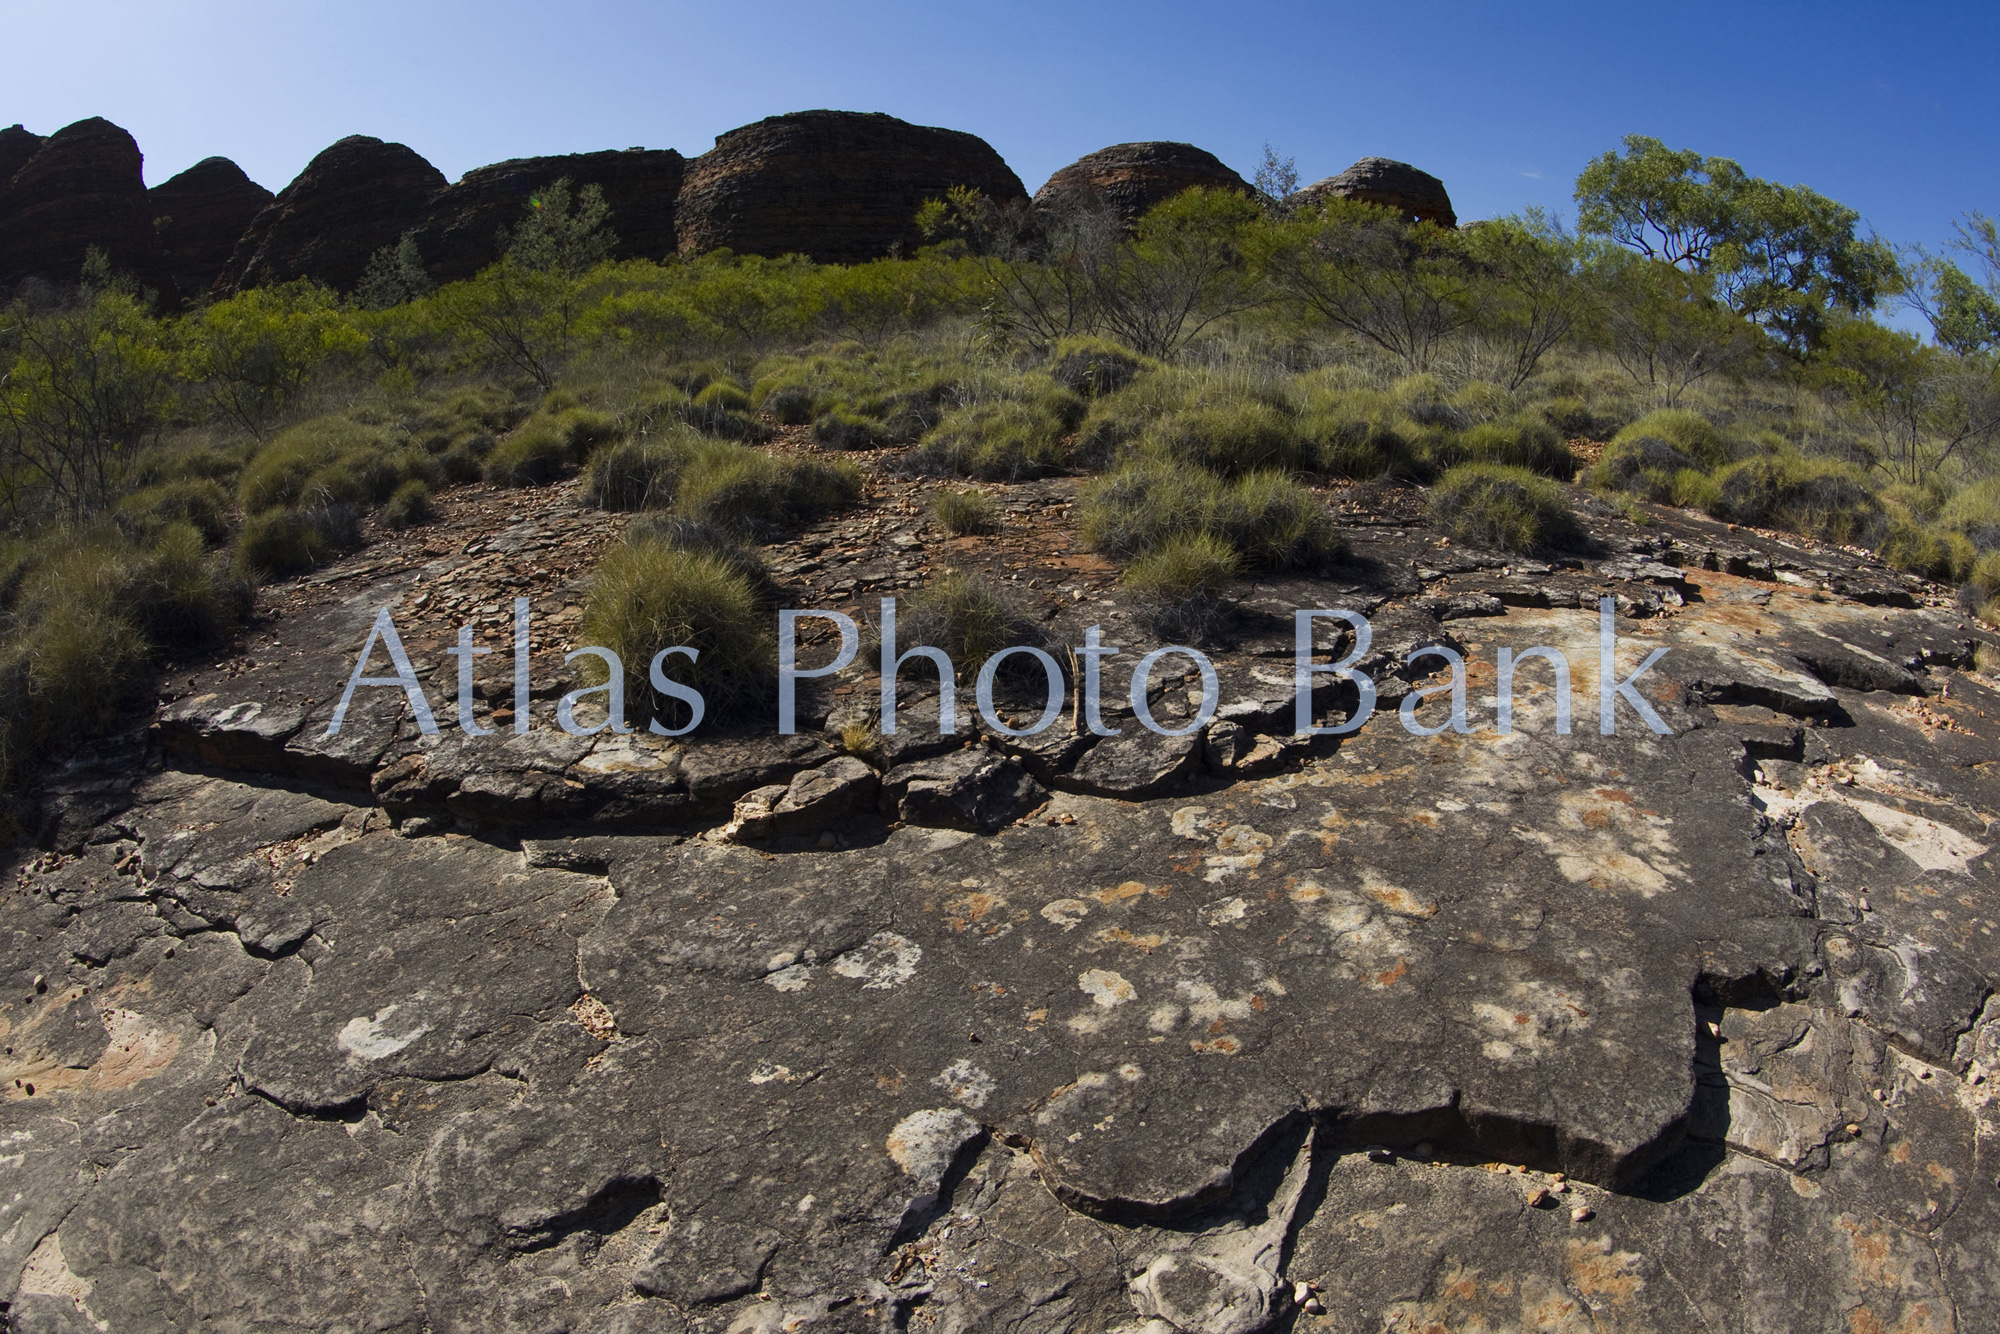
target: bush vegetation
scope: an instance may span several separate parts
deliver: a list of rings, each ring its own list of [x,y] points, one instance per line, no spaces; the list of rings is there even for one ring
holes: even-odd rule
[[[93,254],[74,287],[25,290],[0,317],[0,504],[7,518],[0,693],[10,757],[144,696],[136,681],[200,639],[225,634],[247,578],[285,579],[354,549],[366,523],[422,524],[438,492],[461,485],[547,486],[577,474],[590,504],[644,512],[632,530],[673,535],[631,545],[687,589],[764,588],[737,546],[838,509],[859,495],[859,474],[845,462],[790,451],[800,433],[821,451],[898,450],[888,467],[993,483],[1089,472],[1077,514],[1089,541],[1130,563],[1127,587],[1159,606],[1213,604],[1236,571],[1313,567],[1339,553],[1339,532],[1313,486],[1338,479],[1432,486],[1434,512],[1466,540],[1542,550],[1573,538],[1561,491],[1579,466],[1568,441],[1605,442],[1584,483],[1619,496],[1873,548],[1900,568],[1963,583],[1974,606],[2000,585],[2000,243],[1990,221],[1973,216],[1953,253],[1901,262],[1834,200],[1747,176],[1736,164],[1633,137],[1579,177],[1576,235],[1533,213],[1451,231],[1350,200],[1295,210],[1200,190],[1164,202],[1129,232],[1083,202],[1046,212],[1028,232],[1002,207],[962,189],[926,205],[919,221],[933,243],[907,256],[848,266],[720,254],[657,263],[608,260],[617,223],[595,191],[560,183],[514,225],[504,259],[477,277],[432,291],[413,245],[386,248],[354,295],[291,282],[171,315]],[[182,611],[141,614],[132,602],[46,593],[92,561],[96,583]],[[1871,318],[1898,290],[1931,324],[1926,341]],[[940,497],[948,530],[978,522],[977,502]],[[789,430],[787,453],[758,447]]]

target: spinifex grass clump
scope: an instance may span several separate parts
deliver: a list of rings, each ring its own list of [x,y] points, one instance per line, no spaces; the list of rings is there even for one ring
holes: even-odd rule
[[[1586,540],[1562,487],[1523,468],[1491,464],[1464,464],[1444,474],[1430,496],[1430,514],[1434,521],[1454,538],[1473,545],[1520,553],[1542,552],[1579,546]]]
[[[1046,475],[1059,469],[1063,462],[1062,437],[1065,427],[1063,416],[1050,402],[1002,400],[976,404],[950,412],[905,460],[906,469],[917,474],[962,476],[997,481],[1013,481]]]
[[[626,699],[636,727],[650,714],[670,728],[686,723],[680,703],[655,693],[650,680],[650,664],[660,651],[679,645],[699,650],[697,659],[672,654],[662,665],[669,678],[700,691],[711,719],[738,715],[768,697],[777,659],[770,610],[754,581],[724,554],[651,533],[613,548],[596,569],[580,630],[583,642],[613,650],[624,667]],[[586,677],[594,669],[602,681],[602,661],[593,655],[585,659]]]
[[[898,651],[920,644],[944,649],[962,678],[978,670],[988,657],[1004,648],[1017,645],[1040,646],[1045,637],[1009,591],[985,575],[950,570],[899,604],[896,635]],[[1005,664],[1011,670],[1026,666],[1026,654]]]
[[[1199,467],[1143,458],[1086,489],[1079,505],[1084,538],[1099,550],[1125,557],[1144,555],[1177,538],[1204,534],[1235,550],[1248,568],[1283,569],[1313,564],[1338,554],[1343,546],[1331,514],[1306,487],[1279,473],[1256,472],[1228,481]]]
[[[978,491],[946,489],[934,492],[928,504],[932,517],[946,532],[956,536],[983,534],[995,531],[999,527],[998,508],[990,497]]]
[[[1890,522],[1881,502],[1869,489],[1865,476],[1848,464],[1787,454],[1772,454],[1731,465],[1716,476],[1717,495],[1710,508],[1715,517],[1751,526],[1784,528],[1837,543],[1878,544],[1887,534]]]
[[[1213,534],[1196,532],[1174,537],[1131,562],[1120,579],[1123,586],[1150,612],[1156,629],[1173,639],[1203,639],[1211,632],[1225,611],[1227,586],[1242,572],[1243,559],[1231,545]]]

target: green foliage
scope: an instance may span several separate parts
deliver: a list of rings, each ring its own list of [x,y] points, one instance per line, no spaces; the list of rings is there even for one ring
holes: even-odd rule
[[[574,463],[574,453],[559,418],[538,415],[498,443],[485,460],[483,472],[486,481],[494,485],[512,488],[543,486],[560,479]]]
[[[1876,239],[1856,236],[1859,214],[1803,186],[1787,187],[1749,176],[1732,160],[1669,149],[1657,139],[1632,134],[1624,139],[1624,153],[1607,152],[1588,165],[1575,183],[1581,233],[1609,238],[1647,258],[1707,275],[1716,281],[1720,298],[1740,315],[1754,321],[1802,355],[1820,344],[1829,311],[1866,312],[1900,289],[1903,281],[1891,247]]]
[[[1288,411],[1274,404],[1246,397],[1231,402],[1197,405],[1155,418],[1139,435],[1136,447],[1140,452],[1183,463],[1194,464],[1228,477],[1270,468],[1291,472],[1306,471],[1315,463],[1311,446]]]
[[[1453,468],[1440,478],[1430,495],[1429,510],[1432,520],[1456,539],[1476,546],[1521,553],[1543,552],[1583,545],[1585,538],[1562,487],[1521,467],[1490,463],[1468,463]]]
[[[1445,342],[1473,321],[1478,311],[1475,275],[1460,234],[1424,221],[1413,225],[1391,209],[1354,200],[1331,199],[1320,210],[1304,209],[1272,227],[1264,243],[1263,267],[1274,294],[1308,324],[1349,332],[1416,372],[1427,369]]]
[[[320,501],[301,508],[275,508],[252,514],[245,522],[236,545],[235,568],[242,576],[262,581],[283,578],[315,569],[360,546],[358,513],[352,505],[337,501]]]
[[[1848,464],[1787,454],[1775,454],[1743,460],[1717,475],[1718,494],[1710,510],[1717,518],[1746,525],[1787,529],[1827,541],[1872,546],[1886,535],[1888,523],[1882,504],[1867,488],[1865,476]]]
[[[2000,477],[1990,477],[1958,490],[1937,509],[1936,518],[1946,528],[1965,535],[1982,551],[2000,549]],[[1896,488],[1891,488],[1890,496],[1896,495]],[[1920,516],[1922,509],[1912,506]]]
[[[1121,585],[1150,611],[1156,630],[1175,638],[1202,638],[1220,616],[1229,584],[1240,574],[1244,563],[1240,554],[1227,541],[1209,532],[1190,532],[1177,535],[1132,560],[1121,577]]]
[[[749,536],[765,536],[844,508],[858,498],[862,490],[859,472],[847,463],[832,464],[809,458],[781,458],[753,448],[721,442],[709,442],[694,450],[680,477],[673,510],[682,517],[705,521],[731,532]]]
[[[933,493],[929,501],[931,517],[948,533],[956,537],[994,532],[999,526],[999,509],[990,497],[978,491],[942,489]]]
[[[255,455],[243,471],[237,494],[245,512],[253,515],[268,509],[327,499],[355,503],[375,503],[386,498],[403,479],[394,433],[382,426],[365,424],[343,414],[308,420],[281,433]]]
[[[1872,464],[1893,480],[1921,484],[1955,463],[1963,454],[1990,446],[2000,435],[2000,375],[1985,359],[1959,357],[1923,344],[1910,335],[1863,320],[1839,320],[1828,328],[1822,354],[1814,364],[1814,377],[1844,399],[1870,428]]]
[[[1414,449],[1409,433],[1389,397],[1373,391],[1351,390],[1309,394],[1297,428],[1309,449],[1313,467],[1332,475],[1365,480],[1393,477],[1416,481],[1430,475],[1429,463]]]
[[[1557,433],[1543,421],[1526,417],[1476,424],[1457,436],[1437,435],[1428,442],[1432,467],[1442,472],[1469,462],[1521,468],[1566,482],[1576,473],[1577,460]]]
[[[1882,560],[1895,568],[1942,583],[1955,584],[1968,577],[1980,553],[1964,534],[1921,524],[1892,520],[1886,537],[1882,540],[1878,553]]]
[[[329,289],[303,279],[249,290],[205,307],[186,326],[183,375],[200,383],[214,411],[258,435],[287,408],[313,378],[366,350],[369,340]]]
[[[41,497],[74,520],[97,512],[113,499],[136,452],[155,435],[173,406],[173,366],[164,331],[131,293],[112,288],[83,292],[70,302],[35,308],[18,301],[0,313],[0,488],[16,511],[32,509]]]
[[[880,421],[854,412],[836,408],[826,412],[813,423],[813,440],[822,447],[839,450],[868,449],[880,448],[888,442],[888,431]]]
[[[695,447],[685,439],[672,437],[661,439],[631,440],[606,448],[593,455],[585,473],[584,494],[587,502],[602,510],[629,511],[665,507],[675,494],[681,475]]]
[[[1318,562],[1338,553],[1343,547],[1331,515],[1310,491],[1277,472],[1252,473],[1229,482],[1199,467],[1157,459],[1139,459],[1083,490],[1078,515],[1085,540],[1096,548],[1121,557],[1139,556],[1160,548],[1176,538],[1205,534],[1226,544],[1251,568],[1283,569]]]
[[[1726,440],[1711,422],[1700,414],[1686,410],[1662,409],[1647,414],[1621,429],[1613,438],[1613,446],[1648,438],[1664,442],[1680,453],[1688,461],[1682,465],[1712,470],[1735,460],[1742,452]]]
[[[723,555],[651,535],[612,548],[595,571],[580,630],[581,641],[613,650],[624,666],[626,696],[634,727],[644,727],[648,711],[669,727],[686,723],[676,703],[654,693],[648,672],[654,656],[665,649],[683,645],[699,652],[692,664],[685,655],[672,655],[662,665],[668,676],[701,692],[711,719],[740,714],[764,698],[775,672],[776,652],[769,610],[755,583]]]
[[[1158,363],[1109,340],[1093,337],[1071,337],[1057,341],[1052,353],[1050,376],[1060,387],[1092,400],[1121,390],[1143,371],[1157,369]]]
[[[1050,474],[1062,466],[1062,417],[1044,403],[1013,400],[981,402],[950,412],[903,462],[910,472],[926,475],[955,475],[995,481],[1013,481]]]
[[[387,527],[398,530],[422,525],[431,522],[436,516],[431,501],[430,487],[422,479],[412,478],[398,485],[382,508],[382,520]]]
[[[143,537],[150,538],[172,524],[190,524],[209,547],[226,543],[233,529],[233,503],[227,490],[216,480],[197,477],[159,483],[127,494],[117,505],[117,514]]]

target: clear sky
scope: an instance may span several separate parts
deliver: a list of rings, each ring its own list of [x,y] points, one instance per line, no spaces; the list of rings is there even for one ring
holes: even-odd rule
[[[1858,209],[1889,240],[1937,244],[1965,209],[2000,210],[2000,3],[1470,4],[1383,0],[1367,4],[1012,3],[690,3],[595,0],[563,5],[304,0],[15,0],[9,7],[0,117],[45,134],[78,118],[102,114],[135,134],[152,184],[212,153],[232,157],[266,187],[281,188],[323,146],[351,132],[404,141],[452,177],[498,158],[643,145],[701,153],[719,132],[773,113],[816,107],[871,110],[978,133],[1001,152],[1030,189],[1076,156],[1115,142],[1163,138],[1200,144],[1249,177],[1268,140],[1311,182],[1371,153],[1409,161],[1443,178],[1463,219],[1539,204],[1570,211],[1570,184],[1585,161],[1633,131],[1738,160],[1753,174],[1811,186]]]

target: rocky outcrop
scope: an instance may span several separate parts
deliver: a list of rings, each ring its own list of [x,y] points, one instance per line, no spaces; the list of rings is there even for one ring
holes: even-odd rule
[[[10,293],[25,279],[34,278],[60,284],[74,284],[90,248],[103,250],[115,271],[129,274],[171,306],[179,297],[155,232],[142,174],[142,156],[130,133],[103,119],[92,118],[65,127],[41,143],[0,189],[0,296]],[[5,150],[17,155],[25,144],[22,136],[13,136]]]
[[[684,160],[675,150],[630,149],[504,161],[470,172],[432,199],[415,238],[427,270],[434,281],[447,282],[470,277],[498,259],[502,250],[499,233],[518,224],[535,193],[561,178],[569,179],[573,193],[590,184],[599,186],[610,209],[609,228],[616,236],[615,259],[662,259],[676,252],[675,202],[682,183]]]
[[[236,245],[257,215],[272,202],[273,193],[252,181],[232,160],[222,157],[209,157],[147,192],[155,228],[178,289],[191,299],[207,292],[228,263]]]
[[[1408,164],[1379,157],[1365,157],[1340,174],[1317,181],[1292,195],[1288,202],[1303,206],[1316,206],[1332,198],[1350,198],[1395,209],[1411,221],[1428,221],[1451,228],[1457,225],[1456,215],[1442,181]]]
[[[407,146],[360,135],[344,138],[320,153],[251,223],[215,284],[218,292],[228,292],[305,277],[346,293],[358,284],[376,250],[396,244],[404,232],[420,224],[429,201],[447,184],[442,174]]]
[[[1160,141],[1114,145],[1094,152],[1055,172],[1033,197],[1038,211],[1057,207],[1062,201],[1082,198],[1102,201],[1128,226],[1162,201],[1195,186],[1249,193],[1250,187],[1240,176],[1211,154],[1190,144]]]
[[[0,130],[0,188],[4,188],[13,175],[33,157],[44,141],[43,137],[25,129],[23,125],[17,123]]]
[[[1001,204],[1023,200],[1026,192],[1015,174],[986,142],[965,132],[914,125],[884,114],[817,110],[772,117],[718,136],[714,149],[689,162],[676,209],[680,253],[695,254],[720,248],[767,257],[799,252],[821,262],[865,262],[922,244],[914,219],[923,202],[959,185],[974,187]]]

